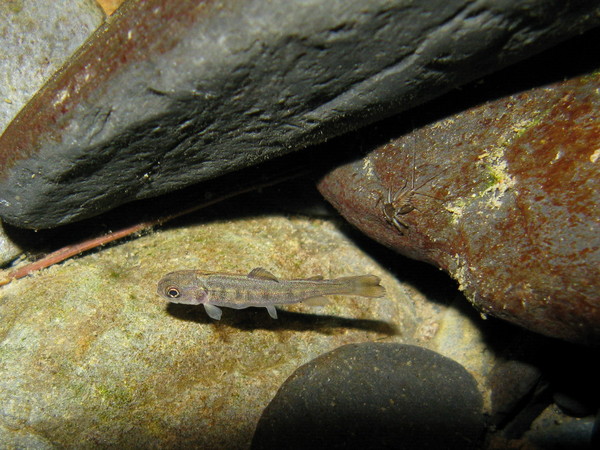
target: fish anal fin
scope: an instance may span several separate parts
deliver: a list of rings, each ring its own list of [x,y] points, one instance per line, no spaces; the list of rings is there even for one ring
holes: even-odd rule
[[[317,297],[312,297],[307,299],[302,302],[306,304],[306,305],[313,306],[324,306],[330,303],[330,301],[327,297],[321,296],[315,296]]]
[[[265,269],[260,267],[257,267],[252,270],[248,275],[249,278],[262,279],[264,279],[274,281],[279,281],[272,273]]]
[[[277,316],[277,312],[274,306],[270,305],[271,306],[266,306],[266,308],[268,312],[271,317],[271,318],[275,319],[279,318]]]
[[[214,305],[204,303],[203,305],[208,316],[213,319],[216,320],[220,320],[222,315],[222,310],[218,307]]]

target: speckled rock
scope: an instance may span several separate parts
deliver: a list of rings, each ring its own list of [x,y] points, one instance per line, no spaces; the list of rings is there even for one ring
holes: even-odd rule
[[[334,348],[349,343],[381,339],[399,342],[412,339],[419,321],[414,302],[398,282],[340,232],[333,223],[317,219],[259,214],[259,195],[251,201],[241,199],[140,238],[78,258],[0,288],[0,443],[9,448],[130,447],[247,449],[261,413],[280,386],[297,367]],[[376,300],[333,296],[331,304],[320,309],[301,305],[279,308],[279,320],[272,320],[263,308],[240,310],[224,309],[221,321],[210,320],[202,308],[167,304],[155,293],[158,280],[169,271],[191,267],[244,273],[260,265],[280,276],[300,277],[320,274],[326,276],[373,273],[381,276],[389,295]]]
[[[425,348],[394,344],[366,343],[344,346],[319,357],[298,369],[283,385],[262,415],[253,439],[252,449],[297,448],[380,448],[459,449],[480,448],[484,427],[482,400],[475,381],[467,371],[455,362]]]
[[[105,17],[95,0],[19,0],[0,2],[0,135],[18,112],[36,92],[69,58],[72,54],[103,21]]]
[[[336,168],[320,182],[320,190],[348,220],[372,237],[406,255],[435,264],[452,275],[470,300],[483,314],[490,314],[546,335],[589,344],[600,344],[600,207],[599,137],[600,133],[600,76],[596,73],[502,98],[426,125],[376,148],[363,159]],[[379,131],[389,139],[389,129],[402,129],[401,119],[387,123],[387,131]]]
[[[23,251],[19,244],[13,241],[5,232],[4,226],[0,221],[0,267],[3,267],[8,264],[20,255]]]
[[[551,393],[549,384],[547,379],[543,379],[539,368],[529,362],[525,362],[514,359],[497,364],[493,369],[489,379],[491,389],[492,411],[490,419],[491,424],[498,429],[502,430],[502,435],[510,439],[520,438],[530,427],[535,418],[551,403]]]
[[[31,228],[47,228],[88,217],[131,200],[153,196],[311,145],[423,102],[462,83],[527,56],[599,24],[600,6],[591,0],[563,4],[550,0],[532,0],[525,9],[520,1],[497,2],[458,0],[417,1],[361,0],[264,0],[186,1],[148,0],[127,2],[63,70],[24,109],[0,139],[0,216],[10,224]]]
[[[559,418],[550,410],[548,410],[534,422],[533,428],[526,435],[529,448],[540,449],[547,449],[568,450],[572,449],[591,450],[598,449],[597,438],[594,434],[594,417],[588,417],[583,419]]]

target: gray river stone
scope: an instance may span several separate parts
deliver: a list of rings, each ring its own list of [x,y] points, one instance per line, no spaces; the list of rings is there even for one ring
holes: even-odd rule
[[[374,448],[457,449],[480,448],[484,427],[483,402],[475,380],[460,364],[433,351],[417,346],[373,342],[346,345],[321,356],[299,368],[283,385],[264,412],[257,426],[252,445],[253,449],[290,448]]]
[[[82,49],[71,62],[18,116],[0,139],[0,215],[7,223],[28,228],[47,228],[89,217],[132,200],[155,196],[327,140],[346,131],[408,109],[478,77],[530,55],[600,24],[600,5],[592,0],[565,3],[547,0],[515,1],[420,0],[415,2],[380,0],[306,0],[300,1],[272,0],[180,2],[150,1],[125,3]]]
[[[5,231],[4,226],[0,221],[0,267],[3,267],[18,257],[23,251],[20,245],[9,238]]]
[[[35,93],[61,65],[65,63],[73,53],[103,21],[105,17],[95,0],[20,0],[0,3],[0,134],[18,112]]]

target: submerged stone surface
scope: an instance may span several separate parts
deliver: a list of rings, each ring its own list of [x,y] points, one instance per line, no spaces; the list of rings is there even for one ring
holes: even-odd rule
[[[331,220],[332,210],[324,208],[306,180],[295,181],[225,202],[141,236],[97,250],[0,287],[0,442],[10,448],[100,447],[248,448],[262,412],[279,388],[298,367],[341,345],[368,341],[422,345],[457,362],[474,377],[483,396],[485,414],[490,412],[489,372],[515,329],[499,321],[483,320],[456,290],[455,283],[435,267],[400,257],[361,235],[339,219]],[[272,320],[264,308],[240,310],[224,309],[221,321],[212,321],[201,307],[166,304],[156,293],[156,284],[168,271],[192,268],[243,273],[261,265],[280,277],[336,276],[372,273],[380,276],[388,294],[379,300],[332,296],[330,304],[321,309],[300,304],[278,307],[279,320]],[[62,231],[71,239],[83,228],[99,221],[89,220],[64,230],[20,231],[25,242],[37,235],[60,243]],[[562,361],[550,340],[542,343],[555,365],[572,369],[579,385],[581,366]],[[115,211],[114,223],[104,216],[100,228],[117,230],[121,212],[129,219],[134,207],[128,205]],[[319,219],[299,215],[298,211],[319,211]],[[146,214],[156,200],[138,206]],[[188,198],[203,197],[204,189],[196,189]],[[583,355],[585,361],[596,361],[596,355]],[[453,388],[464,394],[463,383]]]
[[[320,190],[347,219],[373,238],[409,256],[435,264],[451,274],[479,310],[549,336],[591,344],[600,344],[600,208],[600,165],[600,116],[600,76],[598,72],[554,85],[535,89],[497,100],[424,126],[375,149],[364,158],[335,169],[320,182]]]
[[[414,339],[417,320],[414,301],[404,293],[403,287],[329,222],[301,217],[261,216],[244,208],[245,216],[236,216],[246,200],[220,208],[217,214],[199,216],[148,235],[70,261],[0,288],[0,442],[10,448],[81,447],[248,448],[259,415],[282,383],[298,366],[343,344],[384,338],[394,342]],[[322,308],[295,305],[279,308],[279,320],[272,320],[264,309],[224,310],[220,322],[207,317],[202,307],[166,304],[156,293],[157,281],[169,271],[190,268],[245,273],[260,265],[281,277],[335,276],[373,273],[381,276],[389,294],[384,299],[368,300],[351,297],[331,297],[331,304]]]
[[[261,417],[252,444],[252,449],[295,448],[375,448],[472,449],[481,448],[484,428],[483,403],[474,378],[456,362],[424,348],[397,344],[371,343],[347,345],[321,356],[301,367],[284,383]]]
[[[450,89],[597,25],[600,19],[598,2],[590,1],[562,4],[547,0],[529,1],[525,9],[520,2],[423,1],[413,2],[378,0],[307,0],[293,3],[277,0],[172,2],[164,0],[131,1],[122,6],[55,78],[23,110],[0,139],[0,216],[10,224],[31,228],[47,228],[92,216],[120,204],[163,193],[308,146],[414,106]]]

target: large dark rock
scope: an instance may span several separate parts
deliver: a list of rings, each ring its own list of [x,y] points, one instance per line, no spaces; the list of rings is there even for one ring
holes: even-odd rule
[[[596,1],[558,2],[548,0],[495,2],[452,0],[406,2],[382,0],[272,1],[188,1],[149,0],[128,2],[75,56],[72,61],[24,109],[0,139],[0,216],[7,222],[23,227],[45,228],[85,218],[131,200],[153,196],[296,150],[421,103],[447,90],[597,25],[600,21],[600,7]]]
[[[416,346],[393,344],[364,343],[347,345],[319,357],[298,369],[283,385],[263,413],[254,436],[252,449],[296,448],[301,449],[364,448],[455,449],[480,448],[484,427],[481,396],[474,378],[459,364],[432,351]]]

